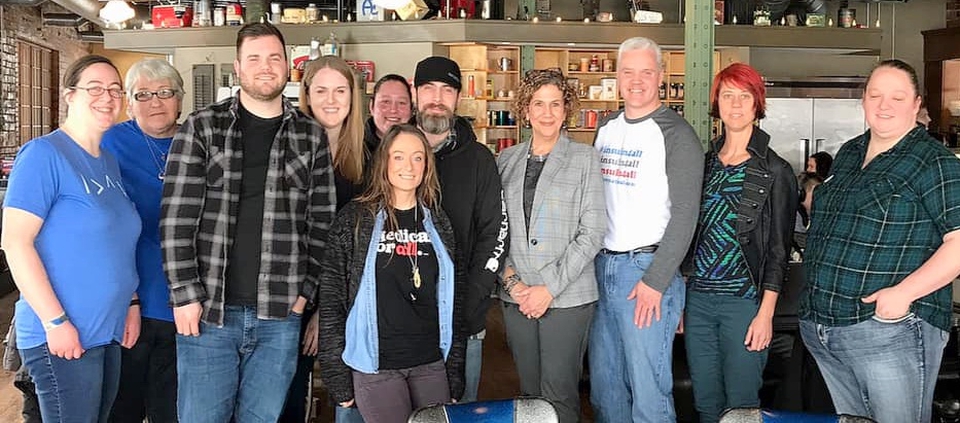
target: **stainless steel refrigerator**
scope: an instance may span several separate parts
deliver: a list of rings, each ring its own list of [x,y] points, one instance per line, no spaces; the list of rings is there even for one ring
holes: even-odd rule
[[[825,151],[835,156],[840,147],[849,140],[863,133],[867,129],[860,99],[842,98],[767,98],[766,117],[760,121],[760,127],[771,136],[771,148],[790,163],[795,173],[799,173],[805,170],[807,157],[819,151]]]
[[[766,118],[760,121],[760,127],[771,135],[771,147],[790,163],[796,173],[804,172],[807,157],[822,150],[834,155],[845,142],[863,133],[866,128],[861,102],[865,78],[857,76],[848,77],[766,78],[767,96]]]

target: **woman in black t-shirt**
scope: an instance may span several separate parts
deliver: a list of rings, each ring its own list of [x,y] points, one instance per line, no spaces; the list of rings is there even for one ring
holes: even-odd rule
[[[403,423],[415,408],[461,397],[463,390],[464,341],[459,322],[461,293],[455,283],[453,232],[448,219],[439,207],[439,189],[433,155],[423,134],[415,126],[396,125],[385,134],[383,144],[374,156],[370,185],[366,192],[340,212],[331,230],[323,260],[319,295],[321,375],[332,397],[343,407],[357,406],[367,422]]]

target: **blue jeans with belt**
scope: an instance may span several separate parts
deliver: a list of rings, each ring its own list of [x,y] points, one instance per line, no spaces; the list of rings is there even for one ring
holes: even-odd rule
[[[800,320],[800,331],[805,344],[820,368],[838,413],[871,417],[879,423],[895,423],[910,422],[929,423],[931,419],[933,394],[948,333],[924,321],[911,313],[901,319],[891,321],[874,318],[850,326],[832,327],[805,320]]]
[[[610,254],[602,252],[595,258],[596,274],[600,290],[600,297],[590,332],[589,349],[589,360],[591,384],[591,400],[597,423],[667,423],[676,421],[672,392],[673,386],[672,363],[673,342],[685,301],[685,283],[677,272],[661,299],[661,317],[659,321],[654,318],[650,327],[640,328],[633,323],[636,300],[627,300],[631,291],[642,278],[653,259],[654,253],[639,253]]]

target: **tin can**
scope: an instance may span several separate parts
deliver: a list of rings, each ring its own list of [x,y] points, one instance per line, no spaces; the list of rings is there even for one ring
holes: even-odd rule
[[[602,71],[605,72],[614,72],[614,60],[612,59],[603,59],[602,62]]]
[[[215,7],[213,11],[213,26],[226,26],[226,9],[223,7]]]
[[[849,8],[840,8],[838,11],[838,26],[844,28],[852,28],[856,19],[856,10]]]

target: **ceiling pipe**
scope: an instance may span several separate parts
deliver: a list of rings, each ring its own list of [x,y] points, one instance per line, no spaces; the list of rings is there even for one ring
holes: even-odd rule
[[[48,0],[0,0],[0,5],[24,6],[35,7],[47,2]]]
[[[102,6],[97,0],[52,0],[69,11],[74,13],[102,27],[106,27],[106,23],[99,16],[99,12]]]
[[[81,25],[86,19],[73,13],[42,13],[42,22],[44,26],[49,26],[68,27],[75,28]]]

